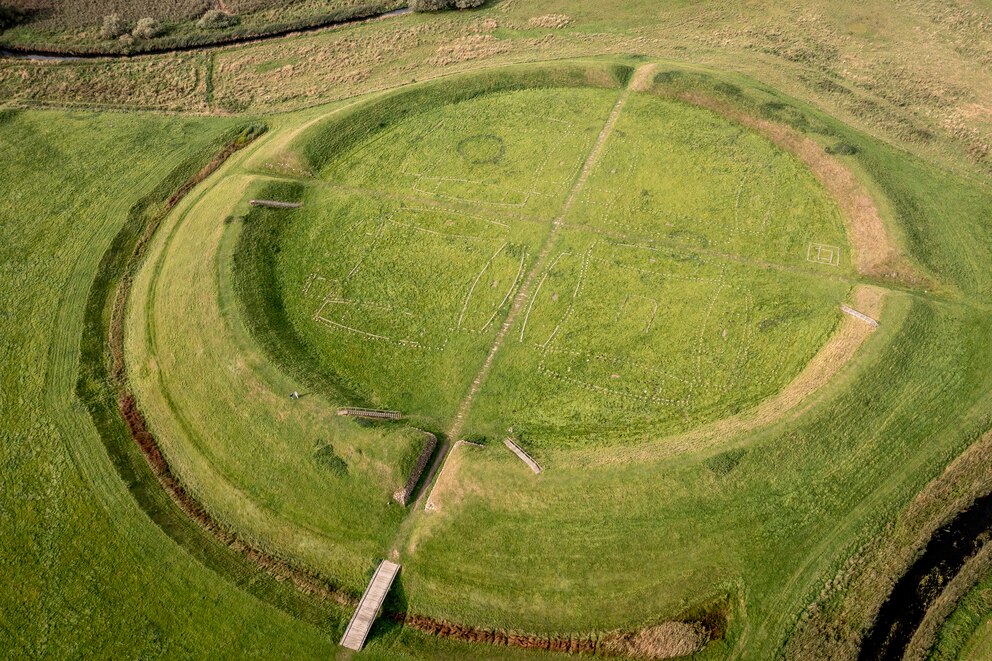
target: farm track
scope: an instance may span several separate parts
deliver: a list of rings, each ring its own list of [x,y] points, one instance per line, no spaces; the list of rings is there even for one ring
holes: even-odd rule
[[[429,485],[436,472],[443,469],[443,463],[454,442],[458,440],[475,399],[491,370],[495,359],[512,327],[530,296],[530,291],[539,274],[545,270],[553,247],[559,235],[565,219],[580,195],[614,128],[633,89],[633,80],[641,80],[654,66],[645,64],[636,71],[631,82],[620,95],[586,159],[560,211],[553,221],[550,230],[534,263],[513,299],[510,309],[499,330],[482,365],[457,410],[454,421],[447,431],[446,438],[425,484]],[[428,494],[425,510],[432,511],[438,507]]]

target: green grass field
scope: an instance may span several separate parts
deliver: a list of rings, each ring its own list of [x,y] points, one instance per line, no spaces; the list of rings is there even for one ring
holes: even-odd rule
[[[48,112],[26,113],[3,113],[3,163],[4,201],[0,207],[4,280],[0,293],[3,345],[2,506],[3,609],[0,624],[0,648],[6,658],[224,655],[235,643],[243,656],[328,654],[331,646],[325,633],[257,600],[195,561],[145,516],[114,469],[100,436],[74,394],[87,293],[101,258],[127,217],[129,208],[186,160],[209,154],[232,121]],[[191,622],[211,623],[195,631],[189,628]]]
[[[867,111],[801,94],[786,66],[835,80],[819,26],[791,50],[773,43],[736,70],[716,42],[693,42],[702,58],[610,55],[508,65],[535,57],[661,50],[639,26],[638,3],[609,15],[600,8],[549,2],[532,9],[510,1],[474,13],[416,17],[245,48],[119,63],[85,65],[109,99],[118,82],[185,76],[189,94],[162,83],[160,108],[235,113],[205,116],[27,109],[0,109],[0,379],[0,657],[324,658],[333,655],[356,600],[383,557],[403,565],[385,610],[409,621],[380,617],[360,658],[561,658],[556,652],[453,641],[465,631],[587,641],[644,657],[679,649],[698,659],[852,658],[890,588],[934,530],[990,485],[985,462],[958,463],[992,427],[992,224],[992,190],[981,154],[962,154],[939,117],[920,111],[931,137],[911,131],[880,104]],[[968,591],[926,652],[933,659],[988,658],[988,578]],[[204,529],[169,498],[127,431],[115,398],[131,390],[173,474],[223,532]],[[34,103],[88,84],[75,63],[45,69],[0,67],[0,90]],[[405,508],[394,502],[423,444],[425,429],[441,437],[440,470],[419,501]],[[167,201],[247,126],[269,129],[178,199]],[[358,42],[381,55],[359,67],[295,74]],[[705,622],[714,638],[702,647],[644,636],[677,622]],[[279,563],[321,578],[344,603],[308,594],[276,574]],[[875,5],[829,16],[858,40],[879,27]],[[336,414],[343,405],[401,410],[402,422],[361,422]],[[108,339],[122,318],[127,382],[114,379]],[[501,443],[509,434],[545,469],[536,476]],[[123,85],[117,104],[147,106],[146,87]],[[538,15],[569,13],[568,29],[527,22]],[[886,104],[908,108],[888,82],[871,88]],[[291,211],[249,206],[258,198],[301,202]],[[878,319],[877,330],[841,312],[846,303]],[[897,256],[865,271],[865,254],[884,248]],[[983,94],[946,93],[951,104],[983,104]],[[119,285],[127,296],[123,317],[111,313]],[[440,622],[451,626],[444,636],[417,630]],[[723,31],[714,40],[761,39]],[[652,20],[685,14],[666,6]]]
[[[551,224],[618,95],[604,88],[492,92],[439,107],[426,86],[427,109],[376,129],[375,111],[343,109],[296,141],[301,157],[269,155],[265,144],[169,218],[136,284],[129,347],[134,378],[147,415],[178,472],[215,514],[264,547],[319,570],[356,595],[375,562],[400,543],[403,600],[409,611],[463,624],[547,635],[581,635],[646,626],[702,608],[730,609],[729,637],[708,647],[706,655],[773,653],[797,624],[779,614],[800,612],[855,539],[897,511],[900,503],[963,440],[946,425],[978,415],[970,405],[986,386],[974,357],[986,327],[962,302],[891,290],[878,332],[851,365],[818,392],[808,413],[765,422],[728,443],[709,422],[727,416],[744,416],[791,380],[840,326],[839,307],[859,282],[838,210],[808,170],[762,138],[702,109],[634,92],[548,253],[553,257],[529,314],[519,318],[473,408],[465,432],[499,440],[509,425],[549,471],[536,480],[500,444],[456,450],[438,514],[407,516],[388,500],[409,435],[398,429],[369,430],[334,417],[338,404],[372,405],[409,411],[416,425],[444,432],[492,342],[517,287],[548,237]],[[568,97],[598,100],[584,128],[555,143],[565,156],[548,159],[514,145],[526,108],[578,108]],[[303,210],[246,210],[247,197],[301,200]],[[535,163],[546,163],[529,199],[508,197]],[[313,452],[328,445],[344,475],[329,476]],[[886,159],[886,148],[851,133],[867,159]],[[411,164],[429,163],[440,186],[424,187]],[[463,120],[437,141],[426,128]],[[839,249],[813,262],[812,242]],[[465,142],[483,122],[495,138]],[[309,389],[298,404],[285,396],[302,382]],[[382,145],[371,165],[359,163],[371,144]],[[812,528],[838,531],[825,540],[808,534]],[[300,178],[288,162],[320,175]],[[693,403],[671,406],[663,396],[688,399]],[[225,369],[203,372],[203,361]]]

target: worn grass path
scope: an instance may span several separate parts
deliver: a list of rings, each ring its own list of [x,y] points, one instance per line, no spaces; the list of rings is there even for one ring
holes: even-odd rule
[[[437,472],[443,469],[444,462],[454,442],[458,440],[476,397],[490,372],[495,359],[512,327],[530,296],[531,289],[538,276],[546,269],[551,250],[559,235],[565,218],[576,202],[608,140],[636,83],[643,80],[653,70],[653,65],[645,65],[639,68],[618,99],[580,170],[578,175],[562,207],[552,223],[551,230],[547,236],[534,263],[514,297],[507,315],[468,391],[458,407],[457,412],[425,480],[425,490],[441,477]],[[425,511],[434,511],[439,505],[431,499],[432,489],[424,506]],[[423,493],[414,508],[419,510]],[[406,531],[401,531],[401,540]]]

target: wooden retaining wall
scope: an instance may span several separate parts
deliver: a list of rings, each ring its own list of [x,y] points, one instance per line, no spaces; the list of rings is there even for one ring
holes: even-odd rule
[[[427,437],[427,441],[403,489],[394,493],[393,497],[395,501],[405,507],[408,503],[430,460],[437,446],[437,439],[434,434],[427,432],[423,432]]]

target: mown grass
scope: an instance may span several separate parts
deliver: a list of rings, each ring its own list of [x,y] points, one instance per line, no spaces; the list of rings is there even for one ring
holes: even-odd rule
[[[136,281],[132,297],[129,340],[130,370],[134,387],[149,424],[177,475],[213,515],[262,548],[321,572],[346,591],[359,595],[376,558],[384,554],[403,510],[389,501],[408,478],[399,471],[409,447],[420,439],[393,428],[363,429],[337,416],[334,399],[288,375],[256,367],[262,361],[246,327],[226,322],[237,306],[231,273],[218,270],[218,259],[229,260],[243,225],[250,228],[255,218],[224,223],[225,218],[245,212],[246,178],[229,177],[200,199],[193,200],[175,215],[152,249],[147,267]],[[226,366],[223,371],[203,373],[203,363]],[[288,398],[295,389],[303,395],[299,401]],[[215,329],[209,335],[198,332],[202,328]]]
[[[988,425],[992,328],[987,315],[988,272],[983,271],[992,194],[986,181],[953,175],[862,134],[846,130],[808,107],[734,78],[734,88],[700,85],[751,110],[758,98],[767,112],[831,146],[843,141],[858,150],[842,157],[868,179],[911,257],[935,278],[936,294],[898,283],[889,297],[880,328],[851,366],[814,398],[808,410],[760,429],[672,455],[664,447],[681,439],[652,435],[636,448],[598,441],[583,450],[540,448],[545,472],[537,478],[497,443],[466,449],[441,513],[419,518],[402,553],[404,569],[395,599],[412,612],[475,625],[539,633],[585,634],[640,626],[675,617],[716,598],[732,604],[727,638],[708,647],[700,657],[769,658],[853,642],[870,623],[871,611],[845,608],[845,599],[862,599],[850,584],[848,558],[886,531],[912,496]],[[87,285],[137,194],[95,233],[64,240],[77,217],[108,217],[107,202],[137,178],[146,191],[180,164],[147,145],[147,176],[139,177],[123,153],[106,147],[102,180],[63,184],[67,153],[28,115],[5,115],[4,129],[31,120],[17,135],[17,144],[34,144],[38,159],[31,166],[14,159],[9,181],[25,179],[38,168],[50,178],[33,181],[30,203],[51,212],[51,191],[64,187],[73,202],[92,200],[95,208],[74,209],[67,199],[59,222],[38,226],[17,217],[8,247],[17,259],[41,253],[30,271],[13,267],[2,312],[17,311],[7,345],[21,351],[6,378],[19,399],[4,398],[13,437],[30,439],[10,461],[35,491],[12,506],[17,520],[48,524],[13,537],[12,611],[20,647],[41,647],[46,619],[64,624],[57,652],[152,649],[162,640],[177,656],[207,652],[235,640],[242,654],[327,655],[327,636],[231,589],[182,555],[139,515],[78,408],[68,404]],[[235,246],[257,221],[299,232],[299,243],[318,257],[317,238],[302,231],[307,223],[334,223],[320,209],[366,219],[402,202],[388,189],[375,204],[331,182],[308,181],[303,213],[243,215],[251,184],[235,167],[213,180],[170,219],[185,231],[161,236],[159,266],[142,272],[153,299],[132,309],[128,352],[173,460],[213,511],[271,549],[324,568],[351,591],[359,589],[373,562],[384,553],[401,515],[384,504],[394,467],[406,463],[410,447],[395,440],[394,429],[358,430],[328,414],[347,382],[340,378],[291,405],[286,395],[306,377],[272,365],[237,308]],[[368,652],[371,657],[490,654],[381,624]],[[843,280],[816,288],[805,265],[785,270],[792,290],[768,284],[769,300],[801,308],[798,291],[833,307],[847,286]],[[132,118],[101,118],[76,135],[91,164],[119,121],[121,134],[135,135]],[[378,117],[338,144],[326,139],[309,154],[323,171],[341,145],[353,146],[377,132]],[[601,216],[563,233],[563,245],[588,246]],[[434,230],[451,220],[434,208],[412,220]],[[768,261],[795,245],[786,239],[751,253]],[[73,287],[60,294],[29,286],[58,277]],[[284,270],[301,293],[307,260]],[[604,311],[618,294],[604,284],[594,293]],[[779,276],[733,267],[753,284]],[[828,327],[826,316],[808,326],[809,345]],[[132,573],[120,578],[106,567],[128,558]],[[390,294],[386,283],[369,280],[362,291]],[[149,605],[145,595],[148,580],[165,592]],[[793,192],[798,175],[768,181]],[[311,525],[335,531],[330,541],[305,529]],[[12,218],[25,194],[13,193],[7,211]],[[632,260],[613,252],[604,270]],[[657,289],[660,285],[634,278],[624,285]],[[592,323],[586,341],[608,341]],[[305,369],[311,348],[303,344],[297,365]],[[72,620],[79,611],[89,614],[85,631]],[[153,362],[140,347],[160,343]],[[621,218],[632,224],[643,209],[633,208]],[[173,154],[192,148],[172,137]],[[103,560],[93,561],[91,546],[100,545]],[[713,226],[708,241],[726,240]],[[404,262],[401,273],[424,276]],[[899,569],[884,563],[881,576]],[[164,576],[149,567],[176,569]],[[123,620],[139,624],[120,632]],[[418,305],[445,303],[426,297]]]
[[[666,455],[657,410],[647,413],[577,388],[553,390],[530,370],[527,353],[554,362],[525,343],[505,351],[478,401],[469,429],[493,436],[511,423],[547,469],[537,480],[498,444],[460,450],[464,455],[441,514],[421,520],[405,549],[403,589],[410,611],[482,626],[551,634],[590,633],[677,617],[690,605],[717,598],[746,599],[748,616],[732,615],[728,641],[707,650],[715,659],[746,638],[747,657],[776,654],[799,613],[857,540],[882,524],[966,437],[951,431],[986,386],[986,376],[968,357],[982,351],[983,317],[969,307],[892,293],[881,331],[867,346],[858,365],[821,393],[813,412],[695,452]],[[712,337],[705,335],[707,381],[719,395],[699,409],[697,423],[744,409],[785,383],[826,338],[839,316],[837,304],[856,281],[838,213],[809,173],[768,143],[698,108],[634,95],[554,250],[564,255],[548,272],[549,291],[537,294],[527,333],[552,337],[582,270],[590,272],[575,319],[560,337],[611,355],[620,381],[683,359],[699,337],[683,330],[707,326],[705,280],[723,280],[756,299],[743,307],[740,295],[719,300]],[[437,337],[436,312],[452,312],[452,289],[423,287],[445,254],[434,234],[413,243],[408,227],[465,233],[470,224],[436,209],[410,214],[405,206],[419,199],[460,212],[485,206],[491,198],[450,200],[422,190],[405,191],[399,159],[391,156],[368,168],[358,156],[363,138],[390,154],[413,112],[395,122],[362,109],[356,130],[336,121],[320,129],[334,141],[300,146],[311,169],[331,179],[306,185],[304,212],[278,215],[280,283],[298,331],[327,332],[312,320],[322,297],[353,301],[345,284],[356,263],[373,278],[355,291],[376,296],[373,301],[433,312],[420,318],[349,308],[333,320],[386,337],[386,331],[424,340]],[[410,346],[383,351],[376,342],[329,345],[326,369],[345,373],[357,392],[369,373],[375,395],[404,387],[399,396],[368,398],[390,408],[412,391],[427,404],[442,402],[437,387],[426,393],[405,386],[411,373],[420,385],[437,363],[403,363]],[[859,135],[844,133],[807,108],[776,100],[770,116],[827,141],[858,140],[852,159],[885,158],[888,148]],[[657,337],[645,341],[615,325],[616,308],[633,294],[665,300]],[[414,141],[398,152],[446,166],[463,138],[457,133],[438,142]],[[742,374],[739,352],[719,351],[748,329],[765,334]],[[807,262],[807,244],[821,235],[843,255],[837,267]],[[601,365],[563,362],[550,367],[585,380],[617,381]],[[700,78],[693,87],[735,98],[748,111],[755,91]],[[624,450],[617,442],[636,428],[639,414],[645,423],[637,433],[661,452]],[[554,441],[570,434],[600,449],[573,454]],[[402,218],[407,233],[379,234],[384,218]],[[544,427],[525,424],[543,405]],[[394,286],[382,273],[403,273]],[[445,388],[458,383],[440,371]],[[323,289],[313,298],[316,275]],[[484,195],[484,184],[468,189]]]
[[[553,95],[532,90],[493,96],[434,109],[376,137],[374,145],[389,145],[377,166],[360,161],[370,148],[368,142],[347,153],[343,164],[334,163],[327,175],[332,182],[360,188],[375,187],[390,191],[382,198],[315,186],[308,193],[303,213],[286,226],[280,242],[278,285],[295,331],[314,352],[323,371],[340,375],[363,401],[421,416],[442,427],[447,423],[497,331],[510,300],[548,232],[555,202],[560,205],[616,96],[599,91],[565,90]],[[526,109],[539,104],[550,123],[573,121],[574,131],[558,130],[542,139],[555,142],[554,148],[530,150],[529,141],[519,138],[528,121]],[[482,132],[497,146],[497,162],[469,163],[473,156],[459,153]],[[429,187],[408,172],[421,166],[433,168]],[[449,131],[428,136],[421,133],[440,122],[452,125]],[[409,142],[416,143],[406,163],[396,161]],[[374,171],[382,182],[360,174]],[[446,209],[435,206],[438,201],[452,205]],[[464,183],[463,177],[482,183]]]
[[[0,452],[2,471],[2,624],[0,648],[4,657],[85,657],[225,655],[235,646],[246,656],[327,654],[327,634],[261,602],[191,557],[158,527],[180,538],[188,534],[189,522],[165,517],[151,521],[143,511],[149,502],[133,500],[148,483],[137,458],[130,473],[114,462],[99,434],[115,429],[96,429],[75,393],[81,338],[92,339],[85,324],[88,295],[103,256],[128,221],[130,209],[160,203],[164,179],[175,184],[213,155],[233,121],[45,112],[5,114],[0,208],[4,280],[0,287],[3,398]],[[251,584],[254,573],[239,571],[237,582]],[[202,559],[217,551],[193,545]],[[144,493],[161,506],[164,494]],[[131,485],[122,480],[121,470],[132,477]],[[118,436],[107,439],[112,444],[124,441]]]
[[[704,111],[648,98],[634,99],[568,223],[577,226],[554,248],[557,258],[525,321],[513,336],[524,338],[492,379],[473,422],[484,434],[499,435],[510,426],[530,437],[528,443],[553,447],[559,438],[633,437],[649,428],[681,429],[745,408],[778,389],[802,367],[834,327],[852,268],[839,214],[822,189],[798,163],[759,138]],[[462,83],[482,90],[503,87],[476,77],[455,85],[428,86],[409,94],[399,120],[386,115],[397,97],[352,111],[300,139],[309,164],[335,187],[310,186],[303,212],[266,212],[271,230],[253,250],[266,264],[279,262],[278,287],[295,334],[272,348],[279,353],[301,341],[322,367],[363,403],[408,411],[444,426],[481,363],[521,273],[529,271],[556,205],[560,206],[608,110],[611,94],[591,91],[520,91],[463,102]],[[808,262],[811,240],[835,246],[842,254],[836,266]],[[454,104],[417,113],[418,104],[454,87]],[[246,297],[268,296],[274,287],[257,283],[245,289]],[[766,262],[798,274],[762,272]],[[780,346],[803,347],[783,361]],[[369,191],[385,191],[389,200],[371,198]],[[587,107],[596,98],[596,112],[568,110]],[[758,261],[757,270],[733,261]],[[304,199],[284,186],[281,194]],[[242,268],[251,269],[252,257],[245,256]],[[541,107],[537,121],[527,109]],[[324,166],[324,153],[338,157]]]

